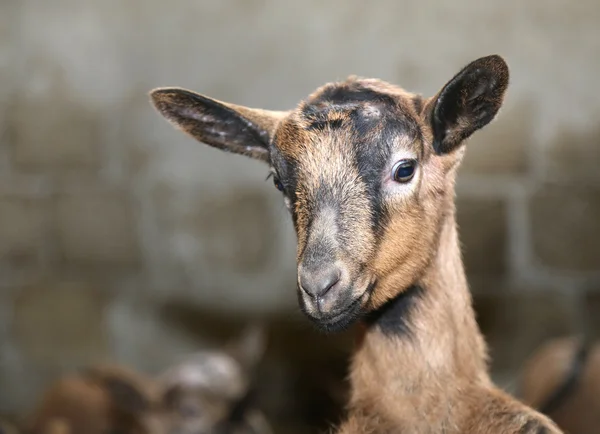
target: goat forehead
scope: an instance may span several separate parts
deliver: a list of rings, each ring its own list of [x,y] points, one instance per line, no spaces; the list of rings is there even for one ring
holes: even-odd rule
[[[327,102],[339,104],[358,102],[389,102],[393,104],[397,104],[410,101],[417,96],[399,87],[377,79],[369,79],[352,76],[344,81],[340,82],[329,83],[319,88],[308,97],[307,102],[313,104],[321,102]]]
[[[369,154],[383,156],[389,155],[392,148],[400,143],[414,143],[416,139],[421,137],[420,118],[412,100],[417,97],[385,83],[374,80],[358,80],[352,79],[345,82],[326,85],[311,95],[306,101],[302,102],[287,120],[283,122],[275,138],[274,145],[280,157],[299,163],[309,160],[320,159],[319,164],[323,166],[330,163],[332,158],[344,159],[347,165],[352,163],[352,158],[360,154],[364,156]],[[360,165],[368,164],[369,159],[361,158]]]

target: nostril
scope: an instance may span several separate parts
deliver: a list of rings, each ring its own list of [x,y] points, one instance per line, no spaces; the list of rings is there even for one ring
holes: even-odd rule
[[[321,283],[321,291],[316,296],[322,296],[326,294],[331,288],[335,286],[340,279],[341,274],[338,269],[334,269]]]
[[[341,277],[341,270],[337,267],[332,267],[326,269],[309,272],[305,271],[301,272],[299,278],[299,282],[302,289],[308,295],[313,298],[323,296],[333,288],[339,281]]]

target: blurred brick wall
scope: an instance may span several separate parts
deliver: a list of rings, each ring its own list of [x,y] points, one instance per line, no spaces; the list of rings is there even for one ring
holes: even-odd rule
[[[222,154],[192,142],[156,115],[147,102],[147,90],[161,85],[179,85],[241,104],[276,109],[287,109],[320,84],[354,74],[384,78],[424,94],[433,94],[464,64],[478,56],[499,52],[510,62],[513,79],[505,107],[496,123],[472,138],[458,184],[459,217],[466,261],[483,328],[491,343],[495,371],[504,382],[533,347],[548,336],[582,330],[587,310],[600,310],[600,97],[595,89],[600,72],[600,4],[593,0],[531,1],[509,0],[492,5],[466,0],[435,6],[419,1],[383,1],[367,8],[362,1],[292,2],[269,0],[173,1],[9,0],[0,4],[0,411],[27,407],[45,382],[57,373],[88,362],[111,358],[154,372],[180,354],[195,349],[202,341],[165,322],[160,309],[172,297],[233,315],[237,312],[270,313],[295,308],[295,237],[277,191],[263,181],[267,171],[261,164]]]

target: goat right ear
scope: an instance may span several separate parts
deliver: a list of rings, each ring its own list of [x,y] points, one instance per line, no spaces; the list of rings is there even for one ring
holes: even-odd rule
[[[159,88],[150,92],[151,101],[156,109],[173,125],[199,141],[219,149],[248,156],[265,162],[269,162],[269,151],[268,146],[281,119],[286,116],[288,112],[283,112],[248,108],[215,100],[188,90],[177,88]]]
[[[432,98],[429,111],[429,117],[433,129],[434,139],[433,147],[438,155],[448,153],[458,148],[461,143],[475,132],[493,120],[502,105],[505,93],[509,83],[509,70],[505,61],[499,55],[492,55],[475,60],[467,65],[446,84],[436,97]]]

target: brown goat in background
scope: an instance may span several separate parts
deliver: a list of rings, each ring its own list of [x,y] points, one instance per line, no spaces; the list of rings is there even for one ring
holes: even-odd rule
[[[63,432],[70,434],[105,434],[109,432],[117,432],[142,434],[156,432],[158,414],[153,414],[159,401],[159,392],[152,380],[132,370],[117,365],[100,365],[72,374],[61,377],[45,391],[41,400],[27,424],[26,432],[30,434],[56,434]]]
[[[264,331],[260,328],[252,326],[222,348],[208,349],[187,357],[180,363],[172,366],[156,378],[144,375],[122,366],[105,364],[91,367],[76,373],[59,378],[46,390],[33,414],[27,419],[25,434],[204,434],[212,433],[227,434],[271,434],[271,428],[262,413],[255,408],[252,399],[254,372],[263,354],[265,343]]]
[[[280,190],[292,217],[297,236],[298,299],[303,312],[322,330],[339,331],[360,320],[365,332],[353,356],[350,378],[352,390],[348,418],[337,430],[342,433],[391,432],[430,433],[558,433],[558,428],[547,418],[495,388],[488,374],[486,345],[477,326],[461,257],[455,216],[454,191],[456,172],[465,151],[464,140],[496,117],[508,85],[508,65],[497,55],[475,60],[459,72],[433,98],[425,98],[379,80],[353,77],[344,82],[324,85],[293,110],[286,112],[254,109],[220,101],[180,88],[155,89],[150,95],[155,106],[172,124],[201,142],[220,149],[252,157],[267,163],[276,188]]]
[[[521,374],[520,391],[524,401],[553,419],[561,429],[570,434],[594,434],[599,431],[600,423],[600,347],[597,343],[575,337],[567,337],[549,340],[537,349],[525,363]]]

